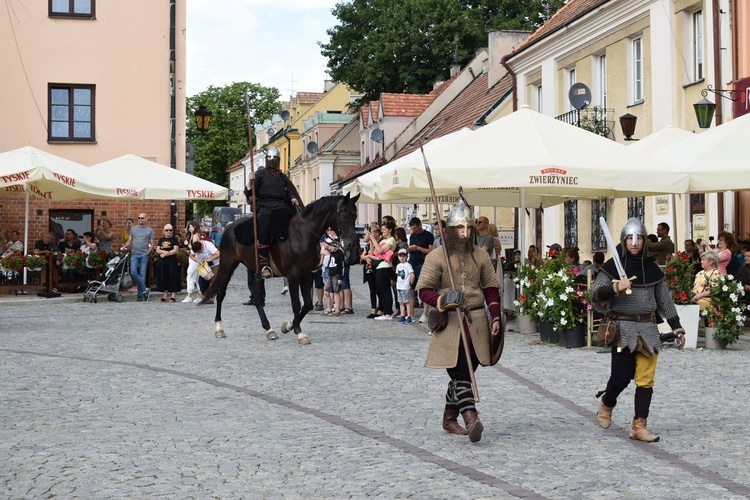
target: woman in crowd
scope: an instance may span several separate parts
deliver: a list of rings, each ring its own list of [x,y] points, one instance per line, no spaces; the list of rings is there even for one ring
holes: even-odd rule
[[[738,271],[732,264],[734,263],[733,258],[733,252],[735,244],[734,237],[731,233],[725,231],[721,231],[718,236],[717,246],[718,260],[718,269],[721,274],[731,274],[733,275]],[[729,265],[732,265],[731,269],[727,269]]]
[[[539,255],[536,245],[530,245],[528,249],[527,255],[526,264],[536,267],[540,267],[543,263],[541,258]]]
[[[373,246],[372,239],[376,241],[380,241],[382,234],[379,226],[374,226],[369,230],[372,237],[368,239],[367,232],[365,236],[367,244],[361,258],[363,266],[363,282],[368,284],[370,294],[371,312],[366,318],[371,319],[381,316],[383,306],[380,302],[380,297],[377,291],[377,287],[375,275],[375,269],[380,262],[373,256]]]
[[[92,233],[88,231],[83,233],[82,238],[83,236],[83,242],[80,247],[81,252],[87,255],[92,251],[98,250],[98,244],[94,241],[94,237]]]
[[[577,249],[573,248],[565,249],[564,255],[564,259],[569,271],[573,276],[577,277],[583,273],[583,267],[580,263],[580,257]]]
[[[392,257],[396,249],[396,241],[392,234],[395,232],[395,223],[389,221],[381,225],[381,230],[383,238],[380,243],[368,229],[364,235],[372,246],[374,258],[382,260],[377,265],[375,269],[376,288],[383,314],[375,319],[388,320],[392,319],[393,311],[393,299],[390,282],[393,271],[393,266],[391,262]]]
[[[701,311],[705,310],[711,307],[710,293],[710,289],[718,280],[721,273],[718,269],[718,265],[719,259],[717,254],[714,250],[710,250],[703,253],[701,257],[701,262],[702,270],[696,275],[692,292],[691,302],[699,305]]]
[[[177,253],[179,249],[179,240],[173,236],[173,228],[171,224],[166,224],[163,229],[164,235],[158,240],[155,252],[160,259],[157,269],[157,291],[163,291],[163,296],[160,302],[176,302],[175,294],[181,290],[179,271],[179,265],[177,259]]]
[[[111,222],[108,218],[100,219],[100,225],[98,225],[94,232],[96,238],[98,243],[98,249],[104,251],[108,255],[113,251],[113,241],[114,233]]]
[[[199,265],[195,260],[189,258],[186,276],[187,294],[186,298],[181,301],[184,303],[199,302],[202,298],[198,286],[198,276],[197,272]],[[196,221],[190,221],[186,229],[186,235],[183,244],[189,251],[193,243],[201,240],[200,231],[200,227]],[[193,300],[192,293],[198,291],[197,298]]]

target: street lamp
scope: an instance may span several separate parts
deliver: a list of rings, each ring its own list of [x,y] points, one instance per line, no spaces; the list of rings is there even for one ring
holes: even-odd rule
[[[694,104],[694,108],[699,127],[702,128],[709,128],[716,108],[715,104],[704,97],[702,100]]]
[[[209,130],[212,113],[205,105],[200,105],[198,110],[195,112],[194,117],[195,117],[197,130],[203,134],[206,134]]]
[[[633,134],[634,136],[636,126],[637,118],[636,116],[628,113],[619,117],[620,124],[623,134],[625,137],[625,141],[632,141],[638,139],[632,139]]]

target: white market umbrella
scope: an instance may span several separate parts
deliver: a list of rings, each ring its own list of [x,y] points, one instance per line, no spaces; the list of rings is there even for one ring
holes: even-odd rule
[[[689,173],[689,192],[696,193],[717,192],[731,190],[750,190],[750,178],[747,174],[748,170],[747,147],[750,136],[750,115],[744,115],[695,136],[688,142],[677,144],[654,153],[655,157],[672,164],[676,169],[685,170]]]
[[[121,184],[125,189],[132,189],[139,193],[139,199],[182,200],[226,200],[228,193],[228,188],[219,185],[200,178],[132,154],[129,154],[93,165],[89,167],[102,182],[112,182]]]
[[[459,179],[465,189],[525,188],[527,193],[561,196],[571,198],[611,198],[688,192],[688,172],[679,172],[657,159],[585,130],[523,107],[517,111],[483,127],[457,142],[430,162],[433,179],[436,184]],[[427,181],[422,179],[423,172],[415,172],[419,175],[414,182],[419,185]]]
[[[28,233],[29,199],[30,195],[52,201],[61,201],[85,198],[127,198],[125,194],[119,193],[115,183],[100,182],[91,175],[87,167],[77,163],[30,146],[0,153],[0,194],[7,194],[23,192],[25,196],[24,245],[24,253],[28,253]]]

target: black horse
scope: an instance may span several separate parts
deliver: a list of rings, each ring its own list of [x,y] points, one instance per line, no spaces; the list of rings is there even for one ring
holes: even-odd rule
[[[357,214],[356,202],[360,195],[353,197],[347,196],[329,196],[323,197],[307,206],[291,218],[288,235],[286,239],[274,238],[270,247],[271,267],[275,276],[287,276],[294,318],[292,322],[284,322],[281,328],[283,333],[295,330],[299,344],[310,344],[309,337],[302,332],[300,325],[306,314],[313,309],[312,300],[313,271],[319,264],[319,241],[329,226],[333,228],[339,238],[339,244],[345,252],[347,262],[352,265],[358,261],[359,242],[355,230]],[[217,308],[215,318],[215,335],[220,338],[225,337],[221,324],[221,308],[231,276],[241,262],[256,275],[252,216],[236,220],[225,229],[220,244],[220,262],[217,273],[200,303],[200,305],[217,296]],[[255,280],[253,297],[263,327],[269,340],[278,339],[278,335],[271,327],[264,310],[265,288],[264,280]],[[300,303],[300,291],[303,302],[302,307]]]

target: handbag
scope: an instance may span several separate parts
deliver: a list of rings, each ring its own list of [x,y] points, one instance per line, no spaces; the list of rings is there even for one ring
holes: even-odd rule
[[[611,320],[604,319],[597,329],[597,339],[605,346],[610,346],[618,344],[620,339],[620,333],[619,326]]]
[[[198,268],[198,272],[199,276],[205,280],[210,280],[213,276],[214,274],[210,266],[207,261],[206,263],[205,260]]]
[[[448,313],[443,313],[434,308],[431,308],[428,314],[428,326],[431,332],[439,332],[445,329],[448,323]]]

